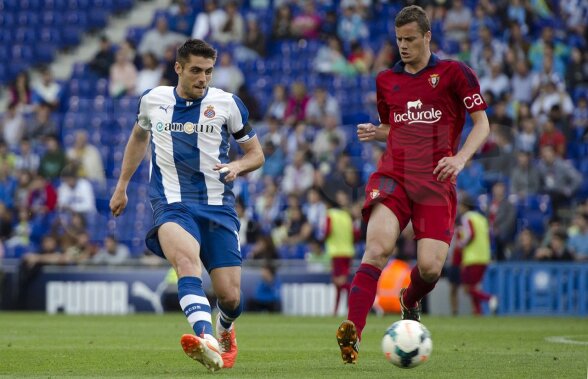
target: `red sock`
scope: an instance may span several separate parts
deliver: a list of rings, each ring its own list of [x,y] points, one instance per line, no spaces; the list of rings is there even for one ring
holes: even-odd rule
[[[336,315],[339,307],[340,299],[343,288],[342,286],[336,286],[336,296],[334,310],[333,314]]]
[[[361,333],[366,323],[366,319],[369,312],[373,305],[375,298],[377,289],[377,285],[381,272],[379,268],[368,264],[362,263],[358,269],[352,281],[349,293],[349,300],[348,319],[354,323],[357,329],[358,335],[361,338]]]
[[[438,279],[431,283],[427,282],[421,277],[420,272],[417,265],[411,270],[411,282],[404,294],[403,300],[405,305],[410,308],[416,307],[418,301],[419,301],[426,295],[433,290],[438,280]]]
[[[479,290],[473,287],[470,287],[468,291],[471,297],[473,306],[473,310],[474,314],[479,315],[481,314],[481,302],[483,301],[487,301],[489,300],[491,296],[490,295]]]

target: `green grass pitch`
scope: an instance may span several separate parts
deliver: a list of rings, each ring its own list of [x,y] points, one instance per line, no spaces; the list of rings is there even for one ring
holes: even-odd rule
[[[180,335],[191,332],[183,314],[114,316],[54,316],[38,313],[0,313],[0,377],[37,377],[52,378],[75,377],[131,377],[190,378],[211,375],[224,378],[380,378],[388,377],[425,378],[586,378],[588,363],[588,319],[572,318],[482,318],[462,317],[456,318],[424,317],[423,322],[432,333],[433,349],[430,361],[419,367],[408,370],[397,368],[386,362],[380,350],[380,340],[387,326],[398,319],[396,315],[381,317],[370,316],[363,338],[358,365],[342,365],[335,337],[336,328],[341,320],[337,318],[310,318],[247,314],[238,319],[237,330],[240,353],[235,367],[210,374],[200,365],[185,356],[179,344]],[[559,342],[550,342],[548,337],[559,337]]]

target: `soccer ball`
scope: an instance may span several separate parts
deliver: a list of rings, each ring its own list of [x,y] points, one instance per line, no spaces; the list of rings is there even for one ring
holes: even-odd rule
[[[432,342],[430,333],[424,325],[416,321],[410,320],[402,320],[394,323],[387,329],[382,340],[382,350],[387,360],[393,364],[401,368],[413,368],[427,361],[432,351]]]

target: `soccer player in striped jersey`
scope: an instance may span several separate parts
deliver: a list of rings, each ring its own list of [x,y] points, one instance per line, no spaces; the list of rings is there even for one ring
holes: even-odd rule
[[[149,195],[154,214],[154,225],[146,237],[146,245],[153,252],[169,261],[178,275],[179,302],[196,335],[186,334],[181,337],[181,345],[188,356],[200,362],[211,371],[233,367],[237,353],[234,322],[243,310],[240,287],[241,277],[241,257],[238,237],[239,223],[235,208],[235,197],[232,191],[232,183],[238,175],[252,171],[262,166],[264,157],[259,141],[248,122],[248,110],[237,96],[209,86],[217,56],[217,51],[203,40],[189,39],[178,49],[175,67],[179,79],[177,87],[159,86],[145,92],[140,99],[137,119],[126,147],[120,176],[110,202],[110,208],[114,216],[119,216],[127,204],[126,187],[151,144],[151,157]],[[213,333],[210,306],[202,286],[202,267],[208,271],[218,302],[219,313],[216,322],[216,339]],[[229,162],[229,139],[232,135],[244,152],[240,159]]]

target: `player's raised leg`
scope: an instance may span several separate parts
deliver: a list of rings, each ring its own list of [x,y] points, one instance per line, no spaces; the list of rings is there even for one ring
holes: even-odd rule
[[[201,273],[202,269],[199,257],[200,244],[183,228],[179,224],[167,222],[158,229],[158,238],[165,255],[178,274],[178,297],[182,309],[196,335],[182,335],[181,344],[185,353],[191,358],[201,363],[211,371],[216,371],[223,367],[223,362],[219,350],[218,342],[213,335],[211,319],[211,308],[202,286]]]
[[[356,363],[358,356],[359,345],[362,331],[365,326],[368,313],[372,307],[376,294],[378,280],[382,271],[393,251],[400,232],[400,227],[398,219],[392,211],[378,202],[372,209],[367,228],[366,247],[361,264],[357,271],[351,284],[351,289],[349,294],[348,319],[341,324],[337,331],[337,338],[343,361],[347,363]]]
[[[229,368],[233,367],[237,357],[238,350],[237,346],[236,333],[234,322],[243,311],[243,303],[240,289],[241,267],[237,266],[231,267],[223,267],[212,270],[211,275],[214,290],[218,298],[217,304],[219,311],[216,322],[216,335],[218,339],[221,353],[225,368]]]
[[[420,302],[423,297],[433,290],[439,278],[448,253],[449,245],[443,241],[427,238],[418,239],[417,246],[417,265],[411,270],[411,280],[410,284],[407,288],[403,288],[400,293],[400,300],[402,311],[402,319],[407,319],[420,321]]]

